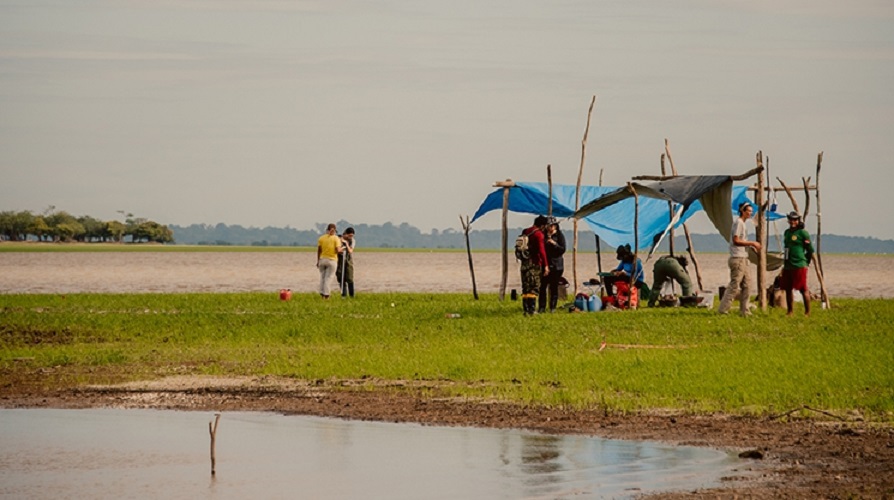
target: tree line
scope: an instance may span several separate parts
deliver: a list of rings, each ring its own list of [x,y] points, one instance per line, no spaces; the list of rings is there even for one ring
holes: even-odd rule
[[[177,243],[199,245],[291,246],[316,247],[318,237],[325,232],[326,223],[316,223],[313,229],[299,229],[288,227],[248,227],[220,223],[215,225],[207,224],[193,224],[189,226],[171,225]],[[465,249],[465,242],[463,232],[450,228],[442,230],[434,229],[427,233],[407,223],[395,224],[389,222],[379,225],[355,224],[342,220],[336,223],[340,232],[350,226],[355,228],[358,245],[363,248]],[[894,240],[882,240],[870,237],[859,237],[824,234],[822,238],[822,251],[830,253],[894,253]],[[500,249],[502,244],[502,230],[474,229],[469,232],[472,249]],[[728,252],[728,244],[720,234],[691,234],[695,252]],[[585,228],[578,231],[579,252],[596,251],[595,234]],[[687,247],[686,237],[678,233],[674,239],[675,252],[685,252]],[[509,228],[509,245],[513,244],[515,236],[520,233],[522,228]],[[569,248],[572,240],[571,228],[562,225]],[[665,253],[669,251],[669,244],[666,237],[657,250]],[[602,242],[600,250],[613,254],[614,250]],[[778,252],[776,239],[771,236],[771,250]],[[644,250],[648,245],[642,242]]]
[[[43,213],[36,215],[30,211],[0,211],[0,238],[9,241],[68,242],[141,242],[174,243],[174,233],[170,228],[157,222],[127,214],[124,222],[115,220],[103,221],[90,216],[76,217],[65,211],[56,211],[53,206]]]

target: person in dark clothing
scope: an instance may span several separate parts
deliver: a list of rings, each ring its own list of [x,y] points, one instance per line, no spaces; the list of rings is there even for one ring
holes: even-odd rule
[[[558,302],[558,290],[563,277],[564,267],[564,254],[566,250],[566,240],[555,217],[549,217],[545,235],[545,248],[548,262],[549,274],[541,282],[538,300],[538,312],[545,312],[548,294],[550,312],[555,312]]]
[[[353,254],[356,241],[354,238],[355,232],[354,227],[348,227],[342,235],[342,251],[338,254],[338,258],[336,272],[336,278],[341,290],[341,295],[345,297],[349,296],[354,298],[354,271]]]
[[[681,297],[690,297],[693,293],[692,282],[687,269],[688,261],[685,257],[667,255],[658,259],[654,265],[653,270],[653,283],[648,303],[649,307],[654,307],[660,297],[662,285],[668,280],[673,280],[680,284],[682,291]]]
[[[536,315],[537,300],[541,285],[541,279],[549,275],[549,267],[544,242],[544,231],[547,225],[548,219],[542,215],[536,217],[532,226],[524,230],[522,234],[528,237],[528,257],[521,262],[522,302],[525,315]]]

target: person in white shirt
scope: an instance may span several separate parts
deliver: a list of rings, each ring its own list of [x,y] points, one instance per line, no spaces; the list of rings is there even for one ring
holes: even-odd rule
[[[753,207],[748,202],[744,202],[738,208],[739,216],[733,223],[731,230],[730,247],[730,256],[728,262],[730,273],[730,281],[722,297],[718,311],[719,314],[728,314],[734,299],[739,299],[740,314],[744,316],[750,315],[749,306],[750,291],[753,287],[752,279],[749,271],[748,246],[759,252],[762,245],[756,241],[747,240],[748,230],[748,223],[753,215]]]

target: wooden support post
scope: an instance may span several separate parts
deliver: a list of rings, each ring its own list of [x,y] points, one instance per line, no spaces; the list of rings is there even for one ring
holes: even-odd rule
[[[216,413],[215,418],[213,422],[209,422],[210,444],[211,474],[213,478],[216,474],[216,457],[215,453],[216,435],[217,430],[220,417],[220,413]]]
[[[762,152],[758,152],[756,159],[757,165],[762,168],[761,174],[759,172],[756,190],[756,203],[758,207],[756,226],[756,239],[760,243],[761,247],[758,253],[757,288],[757,292],[758,304],[762,311],[767,311],[766,288],[766,267],[767,263],[766,246],[766,209],[764,201],[764,191],[763,156]]]
[[[805,207],[804,211],[802,215],[802,219],[806,224],[807,217],[809,212],[810,202],[810,196],[809,187],[810,177],[802,177],[802,182],[804,186],[805,196]]]
[[[473,295],[476,301],[479,299],[475,277],[473,261],[471,252],[469,235],[470,227],[469,217],[466,215],[465,221],[461,215],[459,216],[464,233],[469,265],[473,291]]]
[[[703,290],[703,284],[699,264],[694,252],[692,242],[691,235],[687,224],[683,224],[684,233],[687,243],[687,251],[692,262],[696,275],[699,290]],[[673,177],[677,177],[678,173],[672,158],[669,148],[669,141],[665,138],[665,152],[668,158],[670,164]],[[673,256],[673,228],[671,231],[671,253]],[[666,174],[662,168],[662,175]],[[674,217],[672,213],[670,217]]]
[[[551,166],[549,163],[547,166],[548,194],[548,211],[547,216],[552,216],[553,206],[553,194],[552,183]]]
[[[823,272],[821,254],[821,238],[822,234],[821,225],[821,209],[820,186],[820,173],[823,156],[822,150],[817,156],[816,175],[816,186],[815,195],[817,204],[816,211],[817,226],[816,235],[816,243],[817,241],[816,249],[817,261],[819,264],[820,272]]]
[[[674,242],[674,230],[672,226],[669,235],[670,236],[669,243],[669,252],[672,257],[675,249]],[[667,155],[667,153],[661,155],[661,172],[662,176],[666,176],[666,171],[665,162]],[[672,222],[674,216],[673,203],[672,201],[668,201],[669,222]],[[668,146],[667,139],[665,139],[665,147],[667,151]]]
[[[791,189],[778,177],[776,179],[785,191],[789,198],[792,204],[793,208],[795,212],[801,213],[799,206],[795,198]],[[806,217],[806,214],[801,214],[805,217]]]
[[[501,283],[499,295],[499,299],[501,302],[505,299],[508,275],[508,223],[509,187],[504,187],[503,196],[502,219],[502,246],[502,264]]]
[[[582,173],[585,162],[586,146],[588,136],[592,113],[596,100],[595,94],[591,100],[588,112],[586,127],[581,144],[581,158],[578,176],[577,178],[575,198],[575,212],[580,208],[580,188],[582,180]],[[572,264],[572,268],[574,292],[576,294],[578,290],[577,257],[578,243],[578,219],[574,217],[573,226],[573,241]]]
[[[633,193],[635,205],[634,218],[634,244],[633,261],[631,271],[630,282],[629,287],[632,295],[636,281],[639,239],[638,238],[638,226],[639,204],[638,195],[632,183],[628,182],[627,185],[629,190]],[[637,304],[638,309],[639,302],[643,299],[636,292],[638,297]]]
[[[510,178],[505,181],[499,181],[494,183],[494,187],[503,187],[502,224],[502,239],[501,243],[502,251],[502,264],[501,283],[499,293],[499,300],[502,302],[505,298],[508,275],[508,208],[509,204],[510,188],[516,185]]]

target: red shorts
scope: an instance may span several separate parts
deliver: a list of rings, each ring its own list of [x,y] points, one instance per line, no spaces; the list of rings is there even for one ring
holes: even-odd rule
[[[790,290],[807,291],[808,283],[808,267],[802,267],[804,268],[792,269],[783,269],[780,284],[781,289],[786,290]]]

